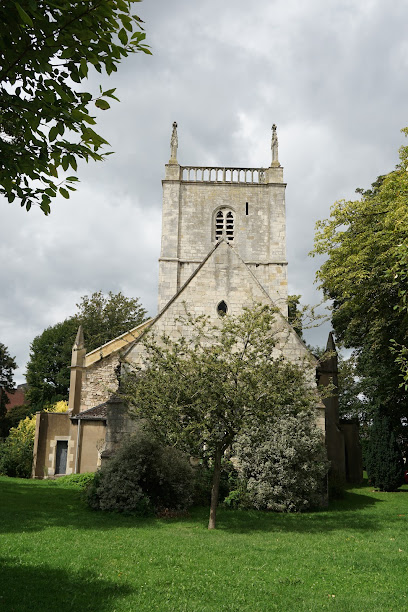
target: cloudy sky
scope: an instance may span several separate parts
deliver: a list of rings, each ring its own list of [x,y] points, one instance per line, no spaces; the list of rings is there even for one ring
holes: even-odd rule
[[[404,142],[400,129],[408,124],[408,36],[408,4],[403,0],[278,0],[201,0],[146,0],[138,6],[154,56],[136,54],[123,62],[117,74],[107,79],[92,75],[88,90],[96,91],[99,83],[116,88],[120,103],[114,103],[110,111],[97,111],[98,130],[110,143],[114,154],[105,162],[79,166],[79,189],[70,200],[58,199],[49,218],[36,209],[27,213],[16,204],[0,200],[0,339],[20,365],[15,380],[22,383],[31,340],[46,328],[73,314],[80,297],[98,290],[120,292],[140,299],[151,315],[156,314],[158,265],[161,225],[161,181],[168,158],[172,121],[179,122],[179,163],[185,165],[269,166],[271,125],[278,124],[279,152],[287,187],[287,240],[290,292],[302,294],[304,303],[317,303],[321,298],[313,282],[320,261],[307,256],[313,245],[315,220],[328,217],[331,204],[339,198],[354,198],[355,187],[368,187],[377,176],[393,169],[398,160],[398,148]],[[315,344],[325,342],[327,327],[308,337]]]

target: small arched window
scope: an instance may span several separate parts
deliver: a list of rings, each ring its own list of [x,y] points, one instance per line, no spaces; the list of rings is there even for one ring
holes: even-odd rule
[[[215,240],[219,240],[224,237],[229,241],[234,241],[234,215],[232,211],[227,209],[223,209],[218,211],[215,217]]]
[[[228,311],[228,307],[225,301],[223,300],[218,304],[217,308],[217,312],[219,316],[224,316],[226,315]]]

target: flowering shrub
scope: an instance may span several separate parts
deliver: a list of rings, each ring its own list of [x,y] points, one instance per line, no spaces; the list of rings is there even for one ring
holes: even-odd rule
[[[241,475],[246,483],[245,503],[259,509],[287,512],[297,512],[321,504],[324,490],[323,485],[328,469],[328,463],[321,433],[315,425],[315,419],[312,411],[304,411],[298,414],[287,413],[270,421],[267,425],[257,424],[240,436],[234,448],[234,453],[237,458]]]

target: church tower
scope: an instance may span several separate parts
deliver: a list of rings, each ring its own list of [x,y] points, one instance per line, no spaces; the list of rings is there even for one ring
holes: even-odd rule
[[[226,241],[240,257],[275,304],[287,317],[287,276],[286,243],[285,184],[283,180],[283,169],[279,163],[276,125],[273,125],[271,146],[272,158],[270,168],[189,166],[180,166],[177,160],[178,139],[176,122],[174,122],[171,140],[171,156],[166,168],[163,183],[163,208],[161,253],[159,261],[159,312],[169,302],[194,272],[213,248],[222,240]]]

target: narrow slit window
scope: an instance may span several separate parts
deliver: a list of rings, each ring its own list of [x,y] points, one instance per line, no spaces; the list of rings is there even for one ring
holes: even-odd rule
[[[247,217],[249,213],[249,205],[247,201],[246,203],[246,211],[245,213]]]
[[[224,216],[222,211],[219,211],[216,216],[215,227],[215,239],[218,240],[222,237],[224,226]]]
[[[228,212],[226,215],[226,234],[227,240],[233,241],[234,237],[234,220],[232,212]]]

